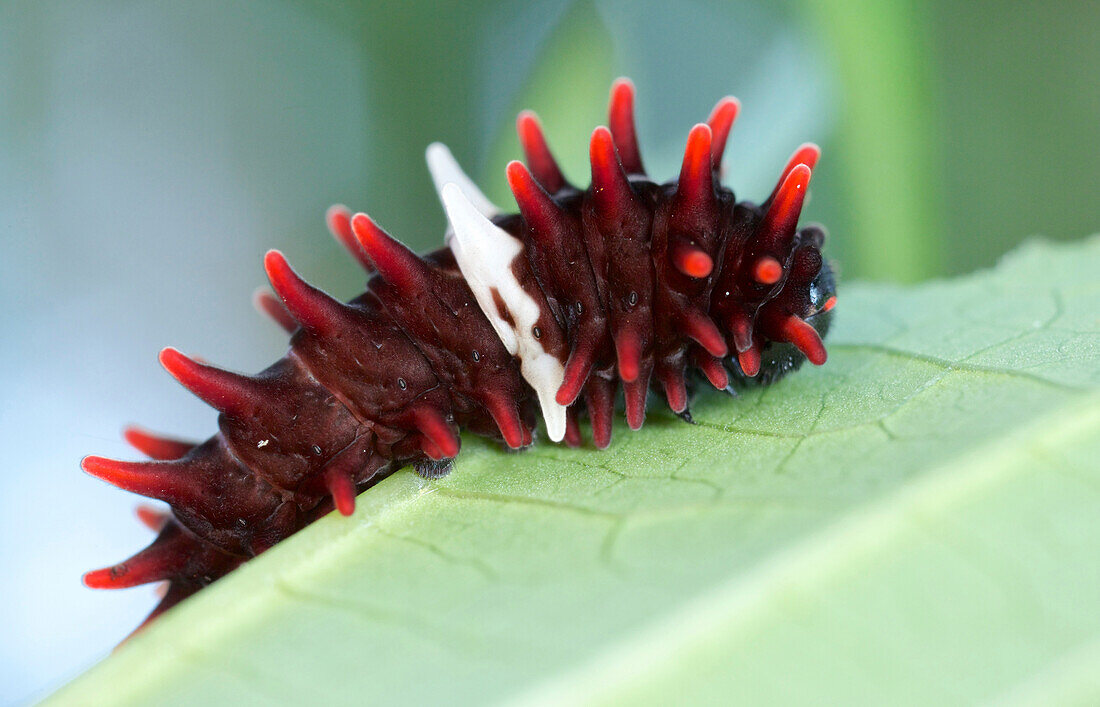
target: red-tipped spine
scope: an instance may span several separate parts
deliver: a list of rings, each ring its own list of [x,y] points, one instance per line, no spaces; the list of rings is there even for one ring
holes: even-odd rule
[[[721,358],[728,354],[728,349],[722,333],[710,317],[701,311],[695,310],[684,310],[679,320],[681,331],[689,337],[697,342],[713,356]]]
[[[778,336],[779,340],[790,342],[803,353],[810,362],[815,365],[823,365],[827,359],[827,352],[818,332],[807,322],[797,316],[791,315],[778,323]]]
[[[430,268],[414,253],[379,227],[365,213],[358,213],[352,219],[352,229],[359,243],[376,267],[381,277],[401,291],[410,295],[423,291],[429,287],[433,279]]]
[[[720,169],[723,155],[732,126],[740,111],[740,102],[732,96],[727,96],[720,100],[713,109],[707,122],[712,131],[711,158],[712,168],[716,171]]]
[[[791,245],[804,202],[811,175],[811,169],[806,164],[798,164],[786,176],[778,187],[775,199],[770,203],[758,229],[758,239],[757,248],[765,254],[781,254],[787,251]]]
[[[309,331],[319,335],[326,335],[338,330],[347,323],[348,309],[345,305],[305,282],[291,267],[284,256],[278,250],[269,250],[264,259],[264,266],[271,285],[293,318]]]
[[[712,139],[711,128],[705,124],[696,124],[689,134],[679,177],[676,194],[673,199],[673,210],[677,212],[687,211],[696,213],[713,211],[716,196],[711,161]]]
[[[615,344],[619,377],[625,383],[633,382],[639,377],[642,357],[642,339],[636,332],[629,330],[621,331],[616,337]]]
[[[420,439],[420,445],[422,450],[428,457],[434,461],[440,461],[447,458],[441,449],[429,438],[422,436]]]
[[[186,471],[179,463],[155,461],[126,461],[114,460],[96,456],[87,456],[80,462],[84,471],[121,489],[144,496],[172,503],[190,498],[195,494],[194,481],[186,477]]]
[[[609,127],[624,168],[628,174],[640,174],[644,172],[637,140],[634,113],[634,100],[635,90],[632,82],[625,78],[619,78],[612,84],[609,108]]]
[[[341,469],[335,468],[325,471],[324,480],[326,488],[332,496],[336,509],[341,515],[350,516],[355,511],[356,491],[355,484],[349,475]]]
[[[681,239],[670,239],[669,252],[669,257],[673,265],[682,273],[694,278],[705,278],[713,271],[713,260],[705,251]]]
[[[410,411],[413,423],[421,434],[432,442],[435,447],[446,457],[456,457],[460,448],[460,438],[440,412],[433,408],[425,406],[419,406]]]
[[[83,578],[84,584],[90,588],[99,589],[120,589],[170,579],[178,575],[187,565],[196,544],[194,539],[186,535],[176,527],[164,532],[153,544],[121,563],[105,568],[86,573]]]
[[[135,514],[141,523],[154,532],[159,532],[164,528],[170,517],[169,513],[160,510],[149,505],[141,504],[135,510]]]
[[[610,131],[606,127],[600,126],[593,132],[590,144],[590,158],[592,173],[591,189],[597,213],[604,219],[612,220],[632,207],[635,198],[633,190],[621,163]]]
[[[161,365],[180,383],[198,397],[219,411],[228,415],[246,417],[263,401],[263,392],[255,379],[197,362],[170,346],[161,351],[159,358]]]
[[[673,370],[662,370],[658,377],[661,384],[665,391],[667,401],[670,408],[673,412],[679,414],[685,411],[688,403],[686,383],[682,372]]]
[[[578,397],[590,375],[598,350],[598,342],[591,338],[579,341],[572,351],[564,367],[563,382],[556,395],[556,401],[562,405],[571,405]]]
[[[798,147],[789,159],[781,174],[773,191],[763,203],[766,208],[775,198],[779,189],[794,169],[801,164],[806,165],[812,172],[815,168],[821,154],[820,147],[813,143],[804,143]]]
[[[563,225],[564,214],[561,209],[521,162],[513,161],[507,165],[506,173],[509,184],[521,213],[534,238],[552,238],[559,234]]]
[[[343,246],[368,273],[374,272],[374,266],[369,257],[363,252],[353,232],[351,225],[352,212],[343,204],[334,204],[326,211],[326,224],[331,234],[337,242]]]
[[[753,268],[753,277],[758,283],[766,285],[771,285],[779,281],[782,276],[783,271],[783,267],[778,260],[770,256],[764,256],[757,260]]]
[[[566,445],[572,448],[579,448],[583,443],[575,406],[566,410],[566,430],[563,438]]]
[[[625,409],[628,426],[635,431],[640,430],[644,423],[646,410],[646,401],[649,385],[649,379],[648,374],[641,375],[632,382],[623,382]]]
[[[192,442],[180,440],[156,434],[135,426],[129,426],[123,430],[123,438],[133,447],[147,456],[155,460],[173,460],[180,459],[192,450],[196,445]]]
[[[532,111],[526,110],[521,112],[517,118],[517,132],[525,158],[535,178],[551,195],[569,185],[549,149],[540,122]]]
[[[286,309],[281,300],[265,288],[260,286],[253,294],[253,305],[257,311],[266,316],[277,324],[288,333],[292,333],[299,327],[298,323]]]
[[[723,390],[729,386],[729,379],[728,374],[722,363],[721,359],[714,357],[707,353],[698,349],[693,349],[692,356],[692,362],[704,375],[714,388],[719,390]]]
[[[588,411],[593,433],[593,443],[599,449],[606,449],[610,444],[612,433],[615,387],[611,381],[597,376],[592,376],[585,387],[584,394],[585,405]]]
[[[761,347],[755,340],[752,345],[744,351],[737,354],[738,362],[744,374],[749,377],[755,377],[758,373],[760,369],[761,359]]]
[[[729,313],[726,320],[727,329],[737,352],[744,352],[752,345],[753,327],[753,320],[740,306],[736,306]]]
[[[530,431],[526,427],[514,403],[498,395],[486,393],[481,401],[488,411],[500,430],[507,445],[514,449],[522,448],[530,439]]]

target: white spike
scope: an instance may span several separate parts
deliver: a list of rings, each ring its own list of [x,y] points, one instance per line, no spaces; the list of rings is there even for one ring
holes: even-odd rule
[[[538,396],[550,438],[556,442],[564,438],[566,423],[566,408],[556,402],[555,396],[564,379],[564,367],[561,361],[546,351],[532,333],[540,315],[539,305],[523,288],[510,267],[523,250],[522,243],[485,217],[456,183],[446,183],[440,190],[441,199],[454,230],[450,245],[463,276],[469,285],[481,309],[492,325],[507,350],[520,360],[522,375]],[[511,317],[511,325],[498,311],[493,295],[494,289]]]
[[[540,348],[541,353],[532,358],[521,355],[521,372],[524,378],[536,392],[546,425],[548,435],[553,442],[560,442],[564,438],[566,427],[566,407],[556,402],[556,393],[563,383],[564,375],[564,367],[558,359]]]
[[[479,212],[489,218],[499,215],[503,211],[491,202],[461,168],[447,146],[439,142],[433,142],[426,149],[425,158],[441,203],[443,199],[442,193],[444,186],[449,183],[455,184]],[[452,225],[445,234],[445,242],[449,243],[454,230]]]
[[[441,188],[441,198],[449,220],[454,227],[455,237],[450,240],[449,244],[465,280],[470,287],[480,307],[510,354],[518,355],[518,343],[511,327],[498,313],[492,294],[497,275],[493,271],[507,270],[510,274],[510,265],[514,258],[523,251],[520,241],[488,222],[469,201],[457,185],[450,183]],[[489,223],[490,228],[485,228],[483,223]]]

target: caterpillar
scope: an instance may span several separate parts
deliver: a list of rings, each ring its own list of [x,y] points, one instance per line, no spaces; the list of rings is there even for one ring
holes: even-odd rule
[[[273,291],[259,291],[255,304],[292,334],[288,354],[254,377],[225,371],[166,347],[159,361],[182,385],[218,411],[218,433],[198,445],[129,427],[123,435],[149,461],[118,461],[90,455],[81,461],[84,471],[127,491],[165,501],[170,512],[139,508],[138,517],[158,534],[152,544],[121,563],[83,575],[91,588],[121,588],[162,581],[164,596],[143,624],[333,509],[351,515],[357,494],[407,464],[429,479],[447,474],[460,450],[460,430],[502,441],[513,450],[533,444],[538,409],[551,441],[581,446],[580,414],[586,415],[595,448],[608,447],[619,387],[630,429],[642,428],[649,392],[663,393],[670,410],[690,422],[688,385],[698,380],[732,393],[736,384],[772,381],[808,361],[819,366],[827,360],[823,341],[836,300],[834,268],[820,255],[826,232],[817,225],[797,226],[819,149],[808,142],[794,151],[772,192],[760,204],[738,200],[720,182],[723,152],[741,104],[732,96],[720,100],[706,121],[691,128],[678,178],[660,185],[646,176],[636,138],[633,83],[619,78],[611,88],[608,125],[596,128],[590,139],[591,186],[581,189],[564,178],[534,113],[524,110],[516,121],[526,164],[513,160],[505,170],[519,213],[507,214],[483,195],[439,142],[427,148],[427,163],[448,220],[444,247],[419,257],[365,215],[334,205],[326,216],[329,230],[370,275],[365,293],[344,304],[302,280],[279,251],[268,251],[263,262]]]

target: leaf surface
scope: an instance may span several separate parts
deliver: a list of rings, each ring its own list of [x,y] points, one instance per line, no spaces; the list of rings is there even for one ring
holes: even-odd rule
[[[1067,247],[1031,242],[990,271],[915,287],[853,285],[842,288],[826,366],[805,369],[771,387],[744,390],[738,399],[703,391],[693,400],[694,426],[654,410],[640,433],[618,429],[610,451],[570,450],[543,443],[523,454],[506,453],[468,438],[453,475],[427,482],[404,470],[362,495],[353,518],[327,517],[181,606],[52,698],[56,704],[428,703],[627,704],[714,700],[918,703],[1096,701],[1100,692],[1100,237]]]

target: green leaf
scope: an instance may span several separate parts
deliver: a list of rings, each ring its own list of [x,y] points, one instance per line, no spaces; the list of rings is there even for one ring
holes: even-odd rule
[[[1032,242],[990,271],[913,288],[857,285],[843,289],[828,364],[734,398],[706,392],[694,401],[695,427],[656,411],[639,434],[621,430],[607,453],[541,444],[525,454],[508,454],[469,438],[454,474],[434,483],[402,471],[361,496],[354,518],[327,517],[178,608],[53,698],[56,704],[424,703],[679,703],[735,698],[745,702],[1094,702],[1100,698],[1100,318],[1100,236],[1069,247]]]

